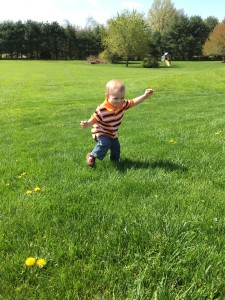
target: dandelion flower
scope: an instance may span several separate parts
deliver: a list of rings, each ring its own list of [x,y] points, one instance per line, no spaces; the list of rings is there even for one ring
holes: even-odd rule
[[[24,172],[22,173],[16,177],[19,179],[26,175],[26,172]]]
[[[32,190],[27,190],[26,193],[28,195],[32,194]]]
[[[6,183],[5,186],[8,187],[10,186],[10,183]]]
[[[46,260],[42,258],[40,260],[39,258],[36,262],[36,266],[37,265],[41,268],[43,268],[46,264]]]
[[[25,262],[26,265],[29,266],[34,266],[36,262],[36,258],[32,257],[28,257]]]
[[[34,193],[35,192],[41,191],[41,188],[39,187],[35,187],[34,189]]]
[[[172,139],[170,139],[169,142],[171,144],[176,144],[178,142]]]
[[[220,130],[216,132],[215,131],[215,135],[219,135],[223,132]]]

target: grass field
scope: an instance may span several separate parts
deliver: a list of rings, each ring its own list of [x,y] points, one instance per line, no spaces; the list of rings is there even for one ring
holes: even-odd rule
[[[0,299],[40,299],[123,300],[225,299],[225,170],[224,165],[225,143],[225,65],[218,62],[173,62],[172,68],[144,69],[133,63],[127,68],[123,65],[88,65],[83,62],[0,61],[0,141],[0,194]],[[154,95],[143,103],[127,111],[120,129],[121,161],[119,165],[111,164],[107,156],[104,161],[97,161],[97,169],[91,169],[86,165],[85,156],[94,146],[89,129],[80,128],[80,121],[88,119],[98,105],[104,100],[105,83],[113,78],[121,79],[126,85],[126,97],[130,99],[141,94],[149,87],[155,89]],[[25,262],[28,257],[42,258],[47,262],[44,267],[26,266]]]

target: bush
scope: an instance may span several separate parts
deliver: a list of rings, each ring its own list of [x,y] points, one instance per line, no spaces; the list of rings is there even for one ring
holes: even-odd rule
[[[104,59],[106,63],[117,63],[119,61],[119,57],[116,55],[111,53],[109,49],[105,49],[104,51],[99,54],[99,57],[103,59],[103,61]]]
[[[104,64],[108,62],[102,57],[100,56],[102,55],[97,56],[93,55],[89,55],[91,56],[87,57],[87,63],[92,64]]]
[[[108,56],[106,51],[102,51],[104,52],[99,53],[99,59],[102,61],[104,61],[104,63],[110,63],[111,62],[109,57]]]
[[[145,57],[142,62],[142,67],[145,68],[155,68],[159,67],[159,63],[157,59],[155,59],[157,58],[151,55],[150,55],[146,57]]]

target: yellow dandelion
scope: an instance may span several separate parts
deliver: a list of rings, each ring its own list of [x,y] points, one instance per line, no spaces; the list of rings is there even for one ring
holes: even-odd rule
[[[28,195],[32,194],[32,190],[27,190],[26,193]]]
[[[24,172],[22,173],[16,177],[19,179],[20,179],[28,173]]]
[[[170,139],[169,142],[171,144],[176,144],[178,142],[172,139]]]
[[[26,265],[29,266],[34,266],[36,262],[36,258],[32,257],[28,257],[25,262]]]
[[[40,267],[38,268],[43,268],[46,264],[46,260],[42,258],[40,260],[39,258],[36,262],[36,265]]]
[[[5,186],[8,187],[10,186],[10,183],[6,183]]]
[[[34,189],[34,193],[35,192],[41,191],[41,188],[39,187],[35,187]]]
[[[223,132],[220,130],[216,132],[215,131],[215,135],[219,135]]]

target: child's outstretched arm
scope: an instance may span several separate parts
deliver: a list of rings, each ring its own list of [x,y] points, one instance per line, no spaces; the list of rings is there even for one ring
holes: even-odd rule
[[[147,89],[144,94],[133,99],[134,103],[134,105],[138,105],[139,104],[145,100],[149,97],[150,97],[151,93],[152,95],[154,91],[153,89]]]
[[[92,126],[94,123],[95,122],[91,119],[87,120],[89,121],[81,121],[80,125],[84,128],[89,127],[87,126]]]

